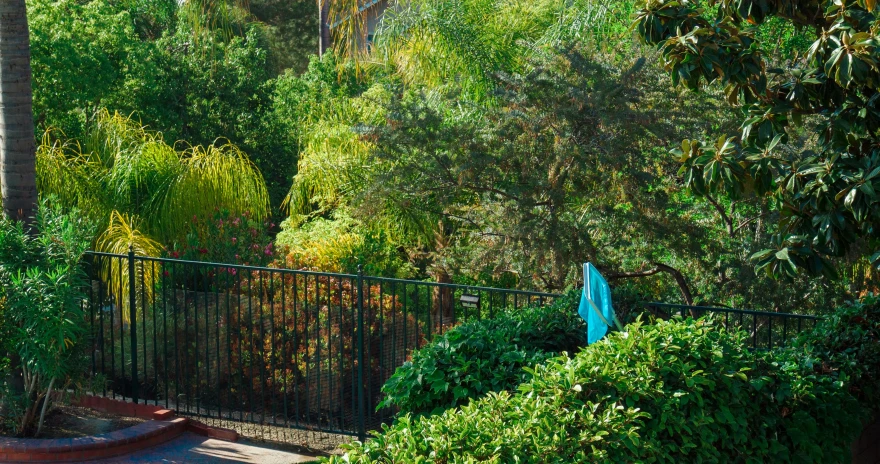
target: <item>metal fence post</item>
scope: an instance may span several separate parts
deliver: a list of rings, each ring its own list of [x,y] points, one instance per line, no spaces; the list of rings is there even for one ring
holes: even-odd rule
[[[131,395],[133,403],[138,404],[138,370],[137,363],[138,359],[137,348],[136,315],[136,289],[135,266],[135,254],[132,246],[129,246],[128,259],[129,315],[130,338],[132,363],[131,364],[131,374],[132,390]]]
[[[366,427],[365,423],[366,417],[365,393],[364,358],[364,348],[365,344],[364,337],[364,312],[363,289],[363,269],[359,263],[357,277],[357,305],[358,313],[357,317],[358,331],[358,370],[357,374],[358,380],[358,440],[365,443],[366,437]]]

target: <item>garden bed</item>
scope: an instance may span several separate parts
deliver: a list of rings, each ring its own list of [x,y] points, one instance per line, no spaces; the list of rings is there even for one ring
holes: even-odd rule
[[[159,407],[86,395],[76,399],[73,405],[58,407],[56,411],[49,415],[40,438],[24,438],[0,437],[0,462],[78,462],[117,456],[158,445],[174,438],[187,431],[222,440],[235,441],[238,435],[234,431],[221,429],[184,418],[174,417],[174,412]]]
[[[39,438],[47,439],[60,438],[76,438],[113,432],[142,423],[145,419],[136,417],[132,417],[99,411],[89,408],[65,405],[56,407],[46,415],[44,426]]]

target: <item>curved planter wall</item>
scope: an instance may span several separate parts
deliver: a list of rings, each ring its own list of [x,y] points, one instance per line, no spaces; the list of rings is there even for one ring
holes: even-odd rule
[[[119,431],[87,437],[67,439],[22,439],[4,438],[0,439],[0,462],[65,462],[100,459],[125,454],[157,445],[177,437],[186,430],[188,421],[184,418],[174,418],[169,420],[151,420]]]

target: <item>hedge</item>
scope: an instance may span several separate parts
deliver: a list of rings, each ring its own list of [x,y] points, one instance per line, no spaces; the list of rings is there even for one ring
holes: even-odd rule
[[[448,463],[482,462],[559,463],[584,462],[849,462],[850,445],[870,413],[870,401],[876,398],[878,310],[875,299],[845,308],[790,348],[756,354],[748,350],[742,333],[729,333],[710,319],[661,321],[649,326],[639,322],[629,325],[626,334],[616,333],[570,357],[563,354],[529,371],[533,376],[514,393],[497,392],[432,417],[402,416],[367,443],[348,444],[346,456],[330,458],[331,463],[429,462]]]
[[[488,393],[512,390],[531,376],[525,367],[536,365],[564,352],[572,353],[585,344],[585,324],[576,312],[579,292],[572,292],[546,306],[506,310],[494,318],[467,322],[435,338],[431,344],[413,352],[412,359],[397,369],[383,387],[384,397],[378,408],[397,407],[400,414],[422,415],[439,413],[446,409],[466,404],[471,398],[483,396]]]
[[[801,336],[795,344],[800,348],[808,351],[821,362],[814,366],[817,371],[826,372],[830,370],[847,376],[850,392],[866,405],[873,406],[876,412],[880,412],[880,297],[870,296],[838,309],[811,331]]]

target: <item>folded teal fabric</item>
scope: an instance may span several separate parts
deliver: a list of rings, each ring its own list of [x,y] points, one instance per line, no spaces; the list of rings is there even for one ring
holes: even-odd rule
[[[614,313],[611,303],[611,293],[608,283],[591,263],[585,263],[584,268],[584,285],[579,306],[578,313],[587,323],[587,340],[588,344],[594,343],[605,336],[609,327],[614,320]]]

